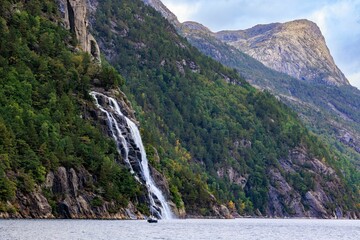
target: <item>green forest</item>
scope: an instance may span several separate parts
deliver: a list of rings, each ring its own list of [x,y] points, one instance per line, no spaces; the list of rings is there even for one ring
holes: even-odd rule
[[[175,29],[156,12],[137,0],[101,1],[95,15],[90,20],[97,38],[107,50],[103,52],[102,66],[93,63],[89,54],[79,51],[74,35],[62,27],[60,15],[56,1],[46,0],[14,0],[10,1],[0,0],[0,212],[16,212],[18,207],[11,204],[19,193],[27,193],[37,190],[44,183],[47,173],[61,166],[77,169],[84,168],[94,176],[93,184],[87,188],[100,196],[92,201],[94,207],[101,205],[103,201],[115,201],[118,208],[125,207],[131,200],[143,214],[149,211],[141,200],[145,189],[136,181],[123,164],[112,139],[103,132],[99,124],[83,117],[84,112],[94,106],[89,93],[94,86],[106,89],[119,88],[126,93],[133,106],[141,126],[141,131],[150,163],[165,176],[169,183],[171,199],[179,209],[184,208],[189,215],[212,216],[214,204],[224,204],[243,215],[265,214],[269,202],[268,195],[270,183],[269,169],[278,169],[304,200],[306,192],[314,189],[317,182],[331,192],[326,186],[327,178],[316,178],[308,167],[290,175],[282,170],[278,160],[288,158],[289,152],[295,149],[304,149],[309,159],[316,158],[334,168],[341,181],[341,186],[331,195],[344,210],[354,210],[359,197],[359,174],[347,160],[333,152],[301,124],[296,114],[269,93],[258,91],[241,78],[235,70],[227,68],[200,53],[176,33]],[[230,168],[248,179],[244,188],[219,175],[218,170]],[[46,196],[56,217],[58,196],[48,192]],[[337,206],[328,205],[329,211],[333,211]]]
[[[209,34],[183,27],[180,31],[187,36],[187,40],[194,46],[206,55],[215,59],[226,66],[234,68],[251,83],[276,95],[299,115],[301,119],[309,129],[320,136],[321,140],[325,142],[358,167],[360,164],[360,154],[354,150],[358,147],[353,143],[346,143],[341,139],[343,130],[351,132],[354,137],[359,133],[360,93],[357,89],[351,86],[334,86],[311,82],[301,81],[283,73],[278,72],[267,67],[261,63],[235,48],[227,44],[222,42]],[[338,113],[342,113],[341,117]]]
[[[245,81],[239,77],[235,70],[226,68],[211,59],[200,54],[183,39],[177,35],[175,29],[154,10],[145,6],[139,1],[115,1],[107,0],[100,4],[96,14],[94,28],[97,36],[103,43],[110,61],[126,79],[124,90],[133,103],[141,121],[143,134],[147,145],[159,149],[161,163],[156,166],[165,173],[176,193],[180,193],[187,210],[206,209],[209,201],[201,191],[205,189],[215,196],[222,203],[232,201],[241,212],[251,213],[255,208],[264,212],[267,205],[268,189],[269,185],[268,172],[269,168],[279,168],[278,159],[285,158],[293,148],[305,148],[310,156],[323,159],[334,167],[341,177],[340,168],[344,168],[348,171],[347,182],[354,194],[358,194],[359,175],[355,168],[345,159],[330,152],[328,147],[300,123],[295,113],[268,93],[257,91]],[[224,178],[218,178],[216,170],[230,167],[234,168],[239,174],[249,174],[248,185],[243,189]],[[314,179],[309,171],[305,171],[288,177],[296,189],[303,194],[314,187]],[[184,172],[195,172],[201,184],[197,189],[188,184],[192,177],[184,178]],[[244,146],[236,146],[242,139],[251,142],[251,148]],[[352,205],[351,197],[342,199],[338,201],[350,201],[346,204]],[[178,156],[180,146],[185,156]],[[193,202],[200,197],[204,199],[199,202]],[[179,168],[178,173],[174,168],[174,164]]]
[[[46,173],[61,166],[78,169],[83,167],[99,179],[89,189],[104,188],[103,199],[116,200],[120,207],[125,206],[130,199],[142,194],[142,188],[124,167],[114,162],[118,157],[115,144],[90,122],[80,117],[85,102],[90,100],[88,93],[92,84],[92,80],[96,78],[101,80],[103,87],[109,87],[121,79],[114,69],[108,65],[101,68],[92,63],[90,56],[85,53],[73,51],[76,41],[70,33],[49,19],[59,19],[58,12],[58,7],[54,1],[1,1],[0,3],[0,185],[0,211],[17,211],[16,207],[6,203],[15,200],[17,192],[27,193],[31,192],[45,181]],[[56,215],[56,203],[57,197],[50,194],[47,199],[53,204],[53,211]]]

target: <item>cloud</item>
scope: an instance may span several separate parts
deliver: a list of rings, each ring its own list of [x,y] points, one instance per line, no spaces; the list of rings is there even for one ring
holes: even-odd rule
[[[348,76],[350,82],[351,82],[353,86],[358,87],[356,88],[360,89],[360,69],[359,71],[352,74]]]
[[[306,18],[316,22],[321,29],[336,63],[349,79],[353,85],[359,86],[360,79],[358,73],[360,70],[360,0],[287,0],[285,4],[283,0],[274,0],[270,1],[266,0],[163,0],[163,3],[178,16],[180,21],[192,20],[203,24],[208,27],[213,31],[246,29],[257,24],[263,24],[275,22],[284,22],[299,19]]]
[[[194,4],[190,4],[185,1],[163,1],[164,4],[174,13],[175,13],[178,18],[180,22],[182,22],[193,19],[193,17],[197,15],[199,12],[201,5],[201,3],[199,2]]]
[[[360,77],[359,73],[360,69],[360,26],[359,21],[360,5],[360,1],[356,0],[344,0],[342,1],[336,1],[330,4],[328,4],[314,11],[309,16],[309,18],[318,24],[321,29],[337,65],[338,65],[348,78],[351,83],[355,86],[360,87]]]
[[[312,9],[317,8],[324,5],[325,0],[310,1],[296,0],[286,1],[285,5],[283,0],[275,0],[271,1],[265,0],[163,0],[164,4],[168,6],[170,10],[174,11],[178,15],[182,15],[179,17],[181,21],[192,20],[202,23],[214,31],[217,31],[227,29],[244,29],[260,23],[281,22],[292,20],[296,18],[301,18],[304,16],[303,12],[308,12]],[[195,8],[197,10],[185,13],[183,11],[177,12],[175,8],[180,6],[184,8],[185,5],[187,9]]]

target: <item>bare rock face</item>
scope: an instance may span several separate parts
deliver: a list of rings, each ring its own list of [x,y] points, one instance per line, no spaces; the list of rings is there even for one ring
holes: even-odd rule
[[[268,172],[272,183],[269,188],[269,202],[271,203],[268,207],[267,214],[273,217],[303,217],[307,216],[304,208],[301,202],[302,198],[300,194],[293,189],[286,180],[277,169],[272,169]]]
[[[234,169],[232,167],[226,168],[228,169],[220,168],[217,171],[217,173],[218,177],[222,178],[226,178],[225,177],[229,179],[230,183],[236,184],[237,185],[244,189],[248,180],[249,175],[242,176]]]
[[[96,194],[93,188],[94,179],[92,175],[83,168],[76,170],[72,168],[68,169],[60,167],[54,171],[47,174],[46,179],[42,186],[36,186],[34,191],[28,193],[20,191],[16,192],[16,201],[7,205],[17,210],[9,213],[1,213],[0,218],[31,218],[42,219],[57,218],[80,219],[144,219],[143,215],[137,210],[131,202],[126,208],[121,208],[117,207],[115,202],[110,202],[106,201],[100,196]]]
[[[95,60],[100,61],[100,52],[99,47],[94,37],[90,34],[88,30],[87,9],[87,0],[58,0],[60,7],[60,9],[63,15],[63,21],[65,28],[69,29],[73,33],[74,33],[78,41],[78,47],[82,50],[91,54]]]
[[[248,54],[272,69],[282,72],[301,80],[312,82],[324,83],[331,85],[349,85],[348,81],[344,75],[336,65],[327,46],[324,38],[318,26],[313,22],[306,20],[297,20],[292,22],[282,23],[276,23],[265,25],[258,25],[250,29],[237,31],[223,31],[216,33],[216,37],[221,40]]]
[[[180,23],[175,15],[159,0],[143,0],[144,3],[151,6],[156,10],[162,14],[164,18],[165,18],[175,26],[175,27],[180,26]]]
[[[12,216],[10,217],[14,217],[33,218],[41,219],[50,218],[54,218],[53,214],[52,213],[52,209],[48,201],[42,194],[41,190],[38,188],[33,192],[28,194],[19,192],[17,192],[18,206],[20,210],[20,216]]]
[[[267,211],[267,215],[273,217],[277,216],[284,217],[305,217],[328,218],[348,218],[349,216],[357,218],[356,213],[349,212],[345,216],[344,210],[334,198],[334,193],[340,196],[344,194],[343,190],[343,186],[335,170],[325,164],[325,162],[310,156],[304,148],[297,148],[289,151],[289,156],[285,159],[280,159],[279,162],[281,166],[279,169],[269,169],[270,185],[268,195],[269,199],[269,203]],[[313,186],[306,190],[301,190],[297,187],[297,181],[291,178],[299,173],[304,174],[304,173],[312,175],[314,178]]]

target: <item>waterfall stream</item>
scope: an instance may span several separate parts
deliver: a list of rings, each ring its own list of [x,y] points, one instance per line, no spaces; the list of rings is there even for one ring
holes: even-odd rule
[[[133,122],[123,114],[117,101],[116,100],[101,93],[100,93],[94,91],[89,94],[94,98],[98,109],[105,114],[107,118],[107,124],[112,136],[116,143],[117,149],[123,158],[127,166],[139,182],[144,184],[148,190],[150,203],[150,209],[152,214],[162,219],[171,219],[173,216],[169,205],[166,200],[161,190],[156,185],[150,173],[148,161],[139,130],[135,123]],[[130,149],[132,146],[131,140],[135,146],[140,153],[141,154],[135,154],[135,159],[131,160],[129,158]],[[140,172],[136,171],[137,168]]]

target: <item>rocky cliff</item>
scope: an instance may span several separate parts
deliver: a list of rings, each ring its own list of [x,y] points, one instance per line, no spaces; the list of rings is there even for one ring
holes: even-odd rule
[[[261,62],[265,65],[280,72],[285,73],[298,79],[311,82],[323,83],[333,85],[349,85],[348,81],[344,75],[336,65],[327,46],[324,38],[318,26],[313,22],[306,20],[297,20],[285,23],[276,23],[265,25],[258,25],[250,29],[238,31],[222,31],[215,34],[217,38],[227,43],[248,54]]]
[[[100,175],[101,166],[97,166],[95,170],[83,163],[71,164],[58,163],[50,168],[39,167],[42,171],[40,180],[35,182],[32,177],[26,174],[22,168],[21,173],[7,169],[9,175],[14,182],[10,182],[7,175],[2,173],[4,169],[2,164],[3,156],[1,151],[0,178],[0,218],[60,218],[115,219],[144,219],[144,213],[149,215],[149,197],[147,189],[136,181],[125,168],[122,157],[117,155],[110,157],[117,161],[111,162],[114,168],[118,167],[115,178],[120,178],[121,183],[134,186],[115,186],[119,188],[136,188],[137,196],[130,201],[128,196],[114,193],[118,196],[106,196],[107,190],[98,182],[102,181]],[[63,16],[61,20],[63,26],[71,31],[78,42],[78,50],[89,52],[98,63],[86,65],[94,70],[102,72],[98,65],[100,58],[100,52],[96,41],[88,31],[87,8],[87,1],[68,1],[58,1]],[[91,100],[78,98],[78,102],[81,106],[81,117],[77,115],[76,119],[83,119],[102,130],[104,135],[112,136],[107,127],[107,119]],[[125,115],[137,122],[130,104],[122,92],[114,90],[106,93],[118,101]],[[162,190],[169,196],[169,187],[163,175],[152,167],[151,171]],[[129,158],[134,159],[139,157],[139,149],[129,153]],[[71,158],[70,154],[65,154],[61,157],[61,161],[66,161]],[[179,216],[186,213],[182,210],[177,210],[175,205],[174,208]],[[92,141],[87,135],[83,140],[88,143]],[[2,193],[11,191],[6,199]],[[93,82],[100,81],[98,76],[95,80],[93,74],[92,78]],[[66,81],[66,76],[60,76],[62,81]],[[3,151],[2,142],[0,142],[0,150]],[[114,183],[109,182],[109,184],[118,184],[114,178]],[[7,187],[1,184],[6,180]],[[100,165],[104,159],[98,159]],[[18,187],[20,181],[24,186]],[[56,25],[51,22],[46,22],[50,25]],[[106,92],[102,89],[96,89],[101,92]],[[121,169],[127,172],[122,175]],[[141,204],[141,212],[137,209]],[[82,55],[78,54],[79,62]],[[59,63],[58,68],[64,67]],[[10,150],[6,150],[6,157]],[[51,20],[57,19],[55,15]],[[68,52],[70,56],[74,53]],[[81,73],[86,75],[85,71]]]
[[[31,192],[22,191],[18,191],[16,195],[16,201],[10,204],[9,201],[7,208],[15,210],[4,213],[0,213],[0,218],[29,218],[46,219],[53,218],[88,219],[143,219],[144,217],[134,206],[130,201],[125,209],[118,207],[116,203],[112,201],[111,202],[105,201],[101,195],[95,193],[94,184],[96,180],[86,169],[80,168],[76,170],[72,168],[68,169],[64,167],[59,167],[56,171],[52,171],[47,174],[45,183],[40,186],[36,186],[35,191]]]
[[[100,62],[100,51],[97,43],[95,39],[89,31],[88,28],[88,18],[87,13],[88,5],[87,0],[57,0],[59,4],[61,13],[62,13],[63,21],[65,28],[71,31],[75,36],[78,42],[78,47],[82,50],[89,53],[96,60]]]
[[[339,205],[340,199],[345,193],[344,185],[339,177],[338,173],[325,162],[309,155],[308,149],[299,147],[291,150],[286,158],[278,159],[279,165],[275,167],[270,167],[267,171],[267,176],[269,180],[268,203],[264,214],[256,213],[262,216],[273,217],[286,217],[307,218],[311,217],[320,218],[347,218],[356,219],[360,217],[359,213],[355,211],[348,211]],[[243,189],[252,190],[248,180],[253,176],[242,173],[231,167],[229,168],[221,168],[217,169],[217,173],[220,178],[229,179],[230,183],[237,185]],[[252,148],[251,142],[244,140],[238,144],[243,147]]]
[[[290,151],[288,157],[279,160],[281,167],[277,169],[273,168],[269,170],[270,186],[268,195],[270,204],[268,205],[267,212],[268,216],[291,217],[306,217],[329,218],[358,218],[355,212],[346,212],[344,208],[339,207],[337,196],[343,196],[344,192],[340,178],[332,168],[328,166],[325,162],[310,156],[308,154],[306,149],[298,148]],[[304,191],[305,184],[311,186],[312,190],[308,191]],[[328,179],[325,181],[322,179]]]

